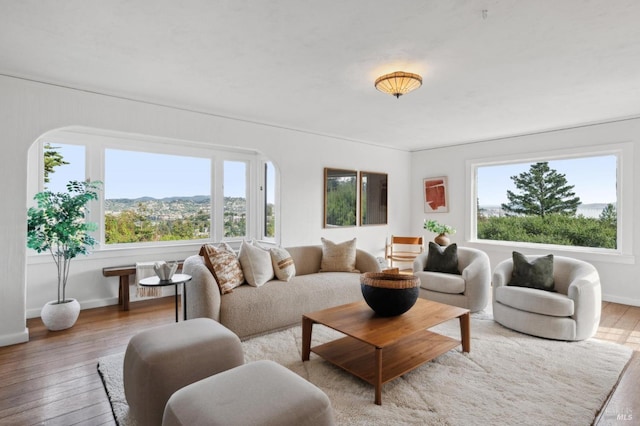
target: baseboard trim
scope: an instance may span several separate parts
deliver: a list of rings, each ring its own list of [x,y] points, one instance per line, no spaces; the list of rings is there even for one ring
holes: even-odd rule
[[[0,346],[7,346],[15,344],[24,343],[29,341],[29,332],[27,327],[22,332],[18,333],[9,334],[0,336]]]
[[[87,301],[79,301],[81,306],[81,310],[90,309],[100,307],[115,305],[119,304],[117,296],[116,298],[112,298],[100,299],[95,299]],[[40,317],[41,308],[32,308],[26,310],[26,318],[31,319]]]
[[[602,296],[602,300],[608,302],[616,303],[626,305],[640,307],[640,299],[635,299],[624,297],[617,296],[613,295],[603,294]]]

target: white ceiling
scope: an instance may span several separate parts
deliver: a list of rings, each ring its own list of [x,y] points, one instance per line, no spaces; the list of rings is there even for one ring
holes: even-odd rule
[[[0,0],[0,73],[35,80],[311,132],[409,150],[469,142],[623,118],[640,116],[640,1],[636,0],[268,0],[194,0],[186,1],[164,0]],[[399,70],[422,74],[423,87],[399,99],[376,91],[372,84],[378,75]]]

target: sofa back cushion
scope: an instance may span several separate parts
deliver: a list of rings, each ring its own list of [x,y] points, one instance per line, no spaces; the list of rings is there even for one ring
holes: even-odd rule
[[[322,246],[297,246],[295,247],[286,247],[286,248],[294,262],[296,276],[312,274],[319,272],[322,256]]]
[[[296,276],[311,274],[319,272],[323,254],[322,250],[322,246],[317,245],[315,246],[302,246],[286,247],[294,262],[296,271],[295,272]],[[356,270],[361,273],[368,272],[380,272],[380,266],[376,258],[368,252],[358,249],[356,251]]]

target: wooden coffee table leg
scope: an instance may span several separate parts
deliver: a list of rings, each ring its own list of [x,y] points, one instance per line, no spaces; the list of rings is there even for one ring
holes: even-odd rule
[[[463,352],[470,352],[471,337],[470,334],[470,313],[466,313],[459,317],[460,322],[461,334],[462,348]]]
[[[310,357],[311,340],[313,321],[303,315],[302,320],[302,361],[308,361]]]
[[[376,348],[375,353],[375,366],[376,370],[375,375],[375,404],[381,405],[382,376],[382,348]]]

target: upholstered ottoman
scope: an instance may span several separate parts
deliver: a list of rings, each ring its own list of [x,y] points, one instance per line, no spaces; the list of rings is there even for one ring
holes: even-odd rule
[[[175,391],[185,386],[215,374],[243,364],[245,359],[239,338],[232,332],[214,320],[206,318],[199,318],[145,330],[134,336],[130,341],[125,353],[123,372],[123,381],[125,394],[131,413],[139,425],[160,425],[166,403]]]
[[[173,394],[166,405],[162,426],[196,426],[203,425],[246,426],[250,425],[275,426],[333,425],[333,411],[328,397],[318,388],[284,367],[272,361],[263,360],[250,363],[199,381],[183,388]]]

